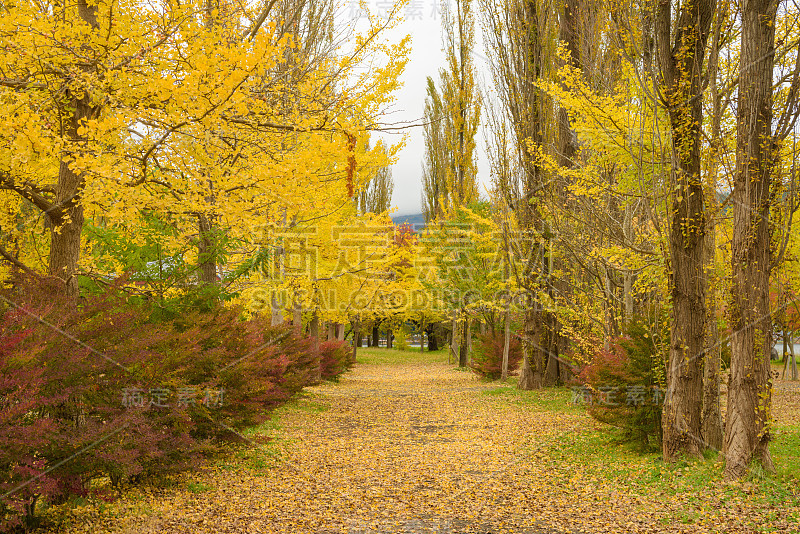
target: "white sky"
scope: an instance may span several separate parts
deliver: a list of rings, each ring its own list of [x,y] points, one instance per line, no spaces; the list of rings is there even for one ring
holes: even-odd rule
[[[412,122],[422,124],[426,91],[426,77],[431,76],[438,84],[438,72],[445,64],[441,23],[440,0],[411,0],[402,12],[404,19],[398,27],[387,32],[386,39],[390,42],[399,42],[405,34],[411,36],[411,53],[402,79],[404,86],[398,91],[396,100],[383,120],[384,123]],[[403,130],[407,137],[406,146],[399,154],[398,161],[393,167],[394,192],[391,204],[397,208],[393,215],[420,214],[422,186],[421,179],[424,148],[422,127]],[[483,135],[480,129],[477,135],[479,179],[482,192],[489,181],[489,171],[483,147]],[[480,28],[476,26],[476,53],[473,57],[477,72],[488,82],[490,78],[483,50]],[[392,4],[391,0],[364,0],[371,13],[385,13]],[[357,0],[346,1],[339,15],[346,19],[358,18]],[[394,143],[403,136],[399,134],[379,134],[387,143]]]

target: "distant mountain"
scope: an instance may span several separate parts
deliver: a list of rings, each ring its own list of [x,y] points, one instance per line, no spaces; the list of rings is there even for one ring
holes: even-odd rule
[[[400,225],[406,223],[411,225],[415,230],[419,230],[425,227],[425,219],[422,213],[417,214],[399,215],[392,217],[393,222],[397,225]]]

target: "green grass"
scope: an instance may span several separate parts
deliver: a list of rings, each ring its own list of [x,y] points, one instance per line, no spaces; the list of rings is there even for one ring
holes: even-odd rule
[[[431,352],[420,352],[419,348],[403,351],[395,349],[375,348],[359,348],[357,352],[357,364],[384,365],[403,365],[409,363],[446,363],[448,354],[447,349]]]
[[[708,451],[700,458],[685,459],[669,464],[662,462],[660,450],[642,454],[633,445],[620,443],[620,431],[597,424],[601,430],[593,429],[569,435],[547,451],[549,461],[555,466],[571,465],[580,467],[582,472],[599,480],[604,480],[626,492],[642,495],[657,494],[670,498],[679,498],[712,511],[713,505],[702,501],[701,497],[712,486],[722,490],[722,499],[740,499],[781,510],[800,505],[800,473],[797,456],[800,451],[800,427],[782,427],[777,433],[777,437],[770,447],[777,473],[769,474],[754,466],[750,476],[740,484],[725,485],[723,477],[724,460],[720,453]],[[694,521],[694,517],[687,516],[678,520]],[[570,473],[565,471],[563,477],[568,480]]]
[[[279,414],[283,411],[288,410],[293,410],[311,413],[321,413],[330,409],[330,406],[317,394],[304,390],[297,392],[289,401],[275,409],[275,413]]]
[[[780,510],[800,505],[800,425],[779,426],[775,430],[770,449],[776,470],[773,475],[754,467],[749,477],[741,484],[724,485],[723,477],[724,459],[720,453],[709,450],[700,458],[687,459],[670,464],[662,462],[660,450],[642,453],[635,444],[623,443],[621,430],[595,422],[587,421],[586,430],[568,435],[547,450],[547,460],[553,467],[580,466],[581,471],[591,477],[608,482],[627,492],[643,495],[656,493],[669,498],[678,498],[705,508],[711,507],[700,498],[712,485],[723,488],[722,499],[744,499]],[[572,391],[565,387],[548,388],[532,391],[521,391],[516,388],[516,379],[513,378],[481,393],[497,401],[522,404],[538,411],[565,413],[583,412],[586,408],[572,403]],[[696,512],[687,512],[684,516],[673,518],[677,521],[692,523],[698,519]],[[572,469],[562,471],[565,483],[573,473]]]
[[[517,378],[510,378],[506,384],[497,381],[497,387],[483,391],[482,394],[492,397],[505,399],[509,402],[520,403],[524,405],[529,405],[540,410],[547,411],[572,413],[583,410],[583,407],[572,403],[572,390],[566,387],[550,387],[539,390],[527,391],[516,389]]]
[[[187,482],[187,490],[192,493],[200,493],[210,491],[214,489],[212,486],[198,482],[192,481]]]
[[[788,425],[776,427],[773,433],[774,439],[770,446],[770,450],[773,456],[777,474],[784,478],[793,478],[800,481],[800,424],[796,425]]]

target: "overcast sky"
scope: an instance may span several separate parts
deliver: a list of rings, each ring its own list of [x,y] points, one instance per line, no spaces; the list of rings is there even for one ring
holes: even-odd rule
[[[402,78],[404,84],[397,94],[397,99],[384,119],[384,123],[409,122],[421,123],[424,110],[426,77],[431,76],[438,82],[438,72],[445,64],[441,25],[440,0],[410,0],[403,12],[404,19],[398,27],[387,33],[387,39],[391,42],[398,42],[405,35],[411,35],[411,54]],[[406,146],[399,154],[399,160],[393,167],[394,192],[391,204],[397,208],[393,215],[421,213],[421,195],[422,191],[421,172],[424,153],[423,131],[421,127],[404,130],[407,136]],[[482,192],[489,181],[488,167],[483,148],[483,136],[480,130],[477,135],[479,178]],[[476,28],[476,53],[474,57],[476,70],[489,81],[488,67],[484,58],[479,28]],[[385,13],[392,2],[388,0],[366,0],[366,6],[374,13]],[[359,18],[356,0],[347,0],[339,15],[348,18]],[[402,134],[379,134],[389,143],[402,139]]]

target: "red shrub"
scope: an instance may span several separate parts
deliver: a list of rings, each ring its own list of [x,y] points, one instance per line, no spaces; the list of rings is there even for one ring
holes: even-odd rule
[[[24,282],[3,296],[14,304],[0,311],[0,494],[11,492],[0,500],[0,523],[11,525],[32,521],[33,509],[38,498],[58,503],[71,494],[85,494],[89,480],[108,475],[115,485],[144,476],[183,469],[221,451],[226,440],[239,439],[238,431],[268,418],[270,409],[290,398],[306,384],[313,362],[310,339],[284,328],[273,328],[258,320],[244,321],[239,310],[216,306],[207,313],[193,312],[171,322],[155,323],[148,320],[152,313],[147,307],[128,303],[124,295],[113,287],[103,295],[80,300],[77,306],[58,295],[58,282]],[[323,360],[328,378],[342,371],[342,347],[329,347]]]
[[[641,322],[634,322],[628,327],[626,335],[615,339],[610,350],[598,350],[589,365],[585,366],[577,378],[582,385],[573,388],[573,402],[586,403],[588,413],[596,419],[623,430],[623,440],[637,442],[643,450],[660,448],[662,407],[665,396],[665,355],[669,335]]]
[[[345,342],[336,340],[329,340],[319,344],[320,358],[321,374],[322,380],[330,380],[337,377],[352,366],[352,347]]]
[[[499,330],[481,335],[479,335],[475,344],[470,366],[476,373],[483,377],[493,379],[500,379],[502,372],[502,362],[504,347],[504,332]],[[512,333],[509,350],[509,372],[515,369],[519,364],[522,358],[522,350],[519,338]]]

